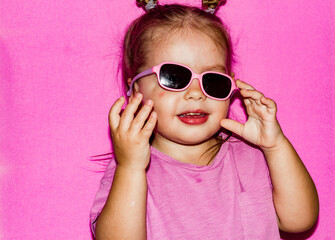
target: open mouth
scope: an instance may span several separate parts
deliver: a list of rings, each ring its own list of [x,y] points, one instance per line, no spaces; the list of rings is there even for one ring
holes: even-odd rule
[[[196,110],[196,111],[185,112],[181,114],[178,115],[179,120],[180,120],[184,123],[190,125],[196,125],[205,123],[207,121],[209,114],[202,111],[200,111]]]
[[[178,115],[179,117],[183,118],[187,117],[185,118],[199,118],[204,117],[208,114],[202,113],[195,113],[191,112],[193,113],[186,113]]]

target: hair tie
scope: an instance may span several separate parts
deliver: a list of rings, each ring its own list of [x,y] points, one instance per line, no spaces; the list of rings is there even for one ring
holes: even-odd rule
[[[139,5],[143,5],[146,11],[148,11],[155,8],[157,5],[157,1],[159,0],[136,0]]]
[[[202,0],[202,4],[204,11],[210,13],[210,14],[214,14],[217,9],[217,8],[219,5],[223,5],[226,1],[227,0]]]
[[[216,9],[214,8],[208,7],[210,8],[205,9],[204,11],[211,14],[214,14]]]

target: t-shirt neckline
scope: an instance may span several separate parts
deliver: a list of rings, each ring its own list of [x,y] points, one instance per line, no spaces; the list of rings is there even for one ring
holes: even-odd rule
[[[222,144],[219,151],[213,160],[209,165],[204,165],[202,166],[189,163],[185,163],[181,162],[162,152],[152,146],[151,147],[151,154],[157,158],[157,160],[159,160],[173,165],[177,167],[183,168],[195,171],[208,171],[214,169],[219,165],[220,165],[223,160],[228,148],[229,142],[230,141],[227,141],[223,143]],[[151,161],[153,160],[152,158]]]

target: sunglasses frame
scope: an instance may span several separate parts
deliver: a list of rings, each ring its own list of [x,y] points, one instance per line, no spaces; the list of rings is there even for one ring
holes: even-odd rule
[[[200,87],[204,95],[205,95],[209,98],[216,100],[222,101],[226,100],[231,97],[233,93],[236,89],[236,85],[234,80],[228,75],[220,72],[210,71],[206,71],[200,74],[193,72],[191,68],[185,65],[179,63],[171,62],[163,62],[161,63],[136,75],[132,80],[131,85],[130,83],[130,88],[127,92],[127,94],[128,98],[131,94],[133,86],[136,81],[137,80],[145,76],[156,73],[156,75],[159,86],[166,90],[177,92],[180,92],[185,90],[190,86],[194,79],[198,79],[199,81]],[[171,64],[180,66],[185,68],[189,70],[192,74],[188,84],[184,88],[180,89],[177,89],[169,88],[161,84],[160,79],[160,71],[161,67],[166,64]],[[231,89],[227,97],[223,98],[218,98],[211,96],[205,92],[203,85],[203,76],[206,74],[210,74],[208,73],[212,73],[221,75],[228,78],[231,82]]]

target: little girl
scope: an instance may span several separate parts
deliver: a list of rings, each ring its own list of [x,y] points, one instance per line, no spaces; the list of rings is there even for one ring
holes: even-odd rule
[[[290,232],[299,232],[309,229],[316,221],[318,214],[318,196],[313,182],[299,157],[281,129],[276,119],[276,103],[246,83],[235,79],[232,71],[233,55],[229,34],[219,18],[198,8],[178,5],[158,5],[133,22],[124,38],[123,73],[129,101],[123,112],[124,97],[119,98],[110,109],[109,121],[114,150],[113,157],[104,175],[91,212],[92,229],[97,239],[188,239],[279,239],[279,229]],[[243,124],[227,118],[231,96],[238,89],[246,106],[248,121]]]

